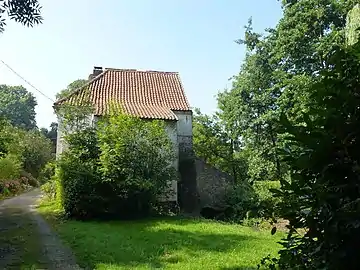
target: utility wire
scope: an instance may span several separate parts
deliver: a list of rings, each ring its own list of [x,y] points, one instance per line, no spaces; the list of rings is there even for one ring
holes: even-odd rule
[[[19,74],[7,64],[2,60],[0,59],[1,62],[10,70],[16,75],[29,85],[38,92],[46,98],[53,102],[55,101],[42,92],[28,81],[23,77]]]

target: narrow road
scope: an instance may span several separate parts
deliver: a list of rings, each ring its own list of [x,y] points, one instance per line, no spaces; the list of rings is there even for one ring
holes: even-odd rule
[[[76,263],[75,259],[71,251],[62,244],[58,238],[50,228],[46,222],[36,211],[36,204],[41,195],[40,191],[37,189],[29,192],[0,202],[0,269],[33,269],[31,270],[40,269],[80,269]]]

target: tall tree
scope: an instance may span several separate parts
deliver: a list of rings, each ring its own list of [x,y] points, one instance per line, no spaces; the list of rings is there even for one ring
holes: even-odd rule
[[[276,126],[275,121],[278,115],[279,106],[276,101],[282,92],[274,86],[276,82],[273,73],[275,66],[271,61],[271,56],[270,51],[275,41],[274,35],[269,35],[261,39],[261,35],[253,32],[251,28],[251,19],[245,33],[245,39],[237,42],[247,46],[247,53],[246,58],[239,74],[233,78],[233,86],[230,90],[219,94],[218,99],[218,104],[220,111],[220,115],[228,129],[232,130],[236,133],[234,138],[241,138],[244,152],[247,154],[248,172],[251,181],[262,180],[277,180],[281,178],[283,173],[282,165],[276,151],[279,141],[275,130]]]
[[[56,150],[57,140],[58,124],[59,123],[54,122],[53,121],[50,125],[50,129],[45,128],[41,128],[40,131],[44,136],[50,140],[51,140],[52,144],[52,150],[55,154]]]
[[[28,130],[32,129],[36,127],[35,112],[35,107],[37,104],[36,100],[32,93],[28,92],[23,86],[16,86],[0,85],[0,116],[5,119],[9,120],[12,125]]]
[[[58,123],[54,122],[53,121],[50,125],[50,129],[45,128],[41,128],[40,130],[43,135],[47,138],[51,140],[52,140],[56,139],[57,135]]]
[[[210,116],[202,114],[199,109],[195,109],[193,128],[193,136],[194,150],[197,157],[203,158],[206,162],[219,169],[227,173],[233,177],[235,183],[246,180],[247,176],[246,175],[247,169],[240,147],[240,141],[233,137],[231,130],[228,130],[217,114]]]
[[[83,86],[87,83],[87,80],[83,79],[77,79],[68,85],[66,89],[61,90],[60,92],[56,94],[56,99],[60,99],[65,97],[71,93],[75,91]]]
[[[358,29],[360,13],[358,5],[346,19],[349,11],[359,1],[347,0],[283,0],[283,16],[276,28],[271,30],[264,36],[252,32],[251,27],[247,27],[244,43],[247,47],[247,56],[239,74],[235,76],[233,88],[219,95],[220,117],[225,125],[237,129],[236,137],[241,138],[243,150],[249,154],[247,158],[250,177],[260,179],[267,176],[271,179],[281,176],[281,190],[274,194],[282,197],[281,215],[290,221],[289,233],[282,243],[284,248],[280,252],[280,258],[272,260],[282,269],[357,269],[360,262],[358,255],[357,246],[360,240],[360,183],[359,174],[360,150],[358,141],[360,121],[359,113],[360,101],[359,95],[360,75],[360,46]],[[352,44],[346,44],[346,32],[353,31],[347,34],[347,41]],[[351,24],[346,28],[346,21]],[[304,234],[297,233],[301,229]]]
[[[6,26],[6,21],[4,15],[5,12],[11,21],[13,20],[22,24],[26,26],[31,27],[36,24],[42,23],[41,11],[41,7],[37,0],[0,0],[0,33],[4,31],[4,27]]]
[[[283,198],[282,216],[290,221],[288,236],[282,242],[284,249],[280,251],[280,260],[273,259],[280,269],[357,269],[360,262],[358,255],[357,246],[360,240],[360,211],[359,202],[360,194],[359,163],[360,159],[359,128],[360,124],[359,109],[360,61],[355,56],[354,51],[358,43],[351,46],[345,44],[346,15],[356,1],[320,0],[283,0],[284,16],[271,34],[275,39],[275,43],[268,43],[270,47],[270,61],[276,64],[272,72],[274,84],[272,88],[279,89],[281,94],[276,101],[281,118],[278,138],[282,138],[285,147],[282,155],[289,168],[291,182],[281,180],[282,188],[275,193]],[[297,233],[301,228],[304,234]]]

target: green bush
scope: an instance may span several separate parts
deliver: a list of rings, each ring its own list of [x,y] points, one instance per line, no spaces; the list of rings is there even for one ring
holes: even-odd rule
[[[253,185],[255,192],[257,195],[259,200],[258,202],[257,217],[268,218],[269,218],[273,216],[278,216],[278,209],[281,202],[281,198],[274,196],[274,194],[270,191],[276,189],[280,189],[281,185],[280,186],[280,181],[256,181]]]
[[[7,194],[8,195],[13,194],[17,194],[24,190],[24,185],[21,184],[19,180],[8,180],[3,183],[3,189],[4,187],[3,193]]]
[[[39,132],[34,130],[32,131],[27,131],[11,126],[10,124],[1,126],[0,143],[0,150],[3,154],[10,154],[18,157],[22,164],[22,168],[27,172],[32,174],[34,177],[38,177],[41,170],[53,157],[51,151],[51,142],[46,138]]]
[[[31,186],[34,187],[38,187],[39,185],[39,181],[29,173],[28,173],[24,171],[22,171],[21,174],[21,179],[26,179],[26,183]]]
[[[16,179],[20,177],[21,167],[21,163],[19,160],[19,158],[14,155],[8,154],[0,159],[0,181],[3,180],[9,180]]]
[[[56,188],[56,194],[68,216],[80,218],[88,218],[99,213],[98,212],[102,209],[101,202],[95,200],[95,198],[99,198],[95,192],[101,193],[101,189],[96,189],[101,182],[98,167],[99,152],[97,146],[97,140],[96,131],[92,128],[85,128],[87,129],[80,130],[67,136],[67,142],[69,146],[68,150],[62,154],[61,158],[58,162],[58,169],[56,172],[56,177],[59,184]]]
[[[236,185],[228,187],[225,193],[225,202],[227,206],[231,208],[231,215],[227,217],[227,219],[236,222],[240,222],[246,218],[250,217],[255,215],[257,209],[258,203],[258,197],[255,191],[251,185],[245,182],[243,182]]]
[[[281,201],[279,198],[274,196],[270,189],[280,189],[280,181],[259,181],[251,185],[247,182],[243,182],[233,186],[228,187],[225,193],[225,204],[227,209],[231,208],[231,211],[227,211],[228,214],[226,219],[230,221],[245,223],[253,222],[256,223],[260,220],[271,218],[278,215],[278,208]]]
[[[56,175],[59,185],[56,191],[57,196],[60,197],[63,208],[68,216],[83,219],[113,217],[124,218],[145,216],[151,213],[158,200],[159,196],[163,195],[171,180],[175,179],[175,171],[172,166],[173,158],[172,145],[165,131],[163,124],[157,121],[148,122],[135,118],[121,115],[113,116],[99,124],[99,130],[90,127],[80,129],[66,136],[68,150],[63,154],[58,162]]]
[[[40,172],[44,167],[52,158],[52,153],[51,155],[52,150],[51,141],[43,136],[40,132],[32,131],[24,133],[21,137],[20,146],[22,150],[21,152],[21,156],[23,164],[23,167],[26,172],[31,173],[34,177],[38,177]]]
[[[45,183],[51,179],[55,174],[56,163],[54,162],[48,162],[43,168],[40,172],[38,178],[41,183]]]
[[[109,181],[121,191],[121,196],[127,203],[131,201],[134,205],[127,206],[133,209],[137,205],[145,212],[150,210],[150,205],[158,200],[159,196],[165,195],[165,191],[169,188],[170,180],[176,180],[176,175],[173,166],[174,157],[173,146],[168,136],[165,131],[164,123],[160,121],[145,121],[138,118],[122,115],[111,117],[100,125],[99,134],[99,144],[101,151],[100,159],[101,163],[101,171],[105,181]],[[142,211],[138,209],[135,211]]]

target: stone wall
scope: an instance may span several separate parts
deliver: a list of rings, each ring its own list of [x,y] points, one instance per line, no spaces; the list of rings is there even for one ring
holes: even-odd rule
[[[165,124],[165,129],[173,145],[174,149],[174,154],[175,156],[173,164],[174,168],[178,171],[179,157],[179,149],[177,133],[177,123],[174,121],[166,121]],[[164,196],[161,196],[160,199],[162,201],[166,201],[177,202],[178,200],[178,192],[177,179],[175,179],[171,181],[171,182],[169,190],[166,190]]]
[[[200,208],[207,207],[207,206],[212,207],[221,206],[223,201],[224,193],[226,187],[232,183],[233,179],[227,174],[206,163],[202,160],[196,157],[195,161],[196,171],[197,187],[199,195],[200,204]]]
[[[196,212],[198,209],[198,198],[196,180],[196,172],[193,149],[192,119],[192,111],[174,111],[178,119],[177,124],[177,133],[179,149],[179,167],[180,179],[178,183],[178,199],[179,205],[183,212],[190,213]]]

